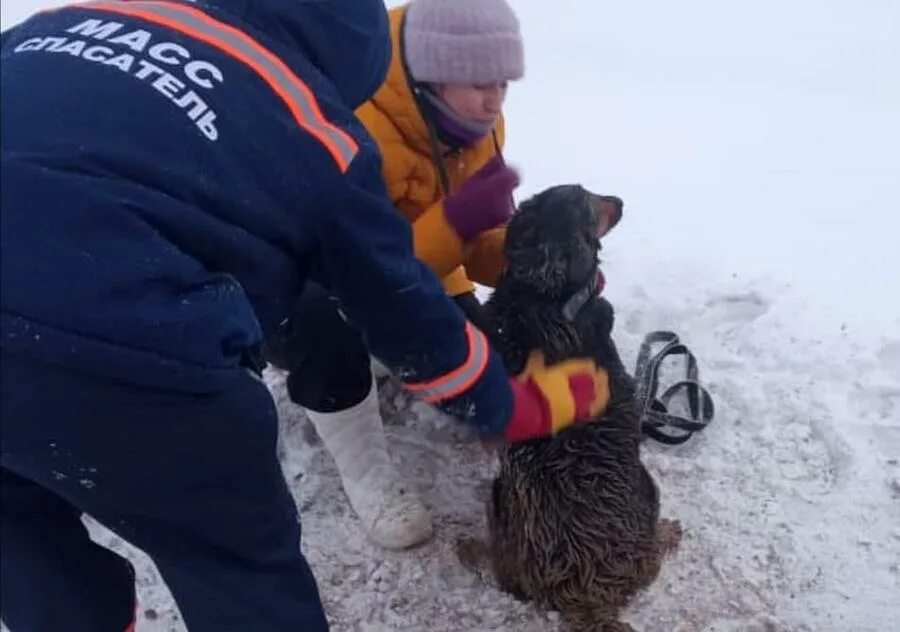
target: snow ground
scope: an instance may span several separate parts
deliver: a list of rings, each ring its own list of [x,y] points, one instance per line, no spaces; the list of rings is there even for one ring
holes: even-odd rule
[[[715,422],[680,449],[648,445],[643,455],[662,489],[665,515],[680,519],[686,534],[681,548],[626,616],[638,629],[684,632],[880,632],[900,627],[900,229],[900,6],[893,0],[761,2],[738,6],[710,0],[607,2],[513,0],[527,40],[528,78],[510,90],[507,157],[524,171],[520,198],[552,184],[575,181],[626,200],[625,220],[605,242],[606,293],[618,309],[617,339],[631,364],[644,333],[657,328],[675,329],[694,350],[718,407]],[[453,540],[483,530],[481,498],[493,464],[461,431],[421,406],[407,407],[402,396],[383,394],[394,455],[436,514],[438,533],[433,543],[406,553],[384,553],[366,542],[340,492],[335,468],[284,395],[280,375],[267,376],[283,416],[283,465],[304,516],[304,543],[336,631],[554,630],[553,620],[493,589],[488,578],[472,575],[455,560]],[[176,608],[151,563],[99,528],[96,537],[137,560],[143,613],[137,632],[181,631]],[[6,28],[36,8],[59,2],[13,0],[2,4],[2,25]]]
[[[674,323],[702,361],[702,375],[717,398],[718,418],[707,430],[680,449],[648,445],[643,455],[663,491],[663,514],[680,519],[687,534],[678,553],[665,564],[661,576],[628,611],[627,618],[640,630],[703,631],[880,632],[896,628],[900,613],[896,597],[900,584],[900,390],[899,342],[887,343],[874,353],[843,332],[828,338],[799,337],[790,325],[795,310],[782,300],[783,288],[762,282],[726,281],[712,282],[689,298],[678,292],[655,297],[650,309],[645,285],[633,285],[620,301],[619,340],[632,363],[644,331]],[[285,470],[304,515],[304,548],[315,570],[336,631],[554,630],[553,620],[493,589],[488,578],[471,574],[456,561],[453,545],[457,537],[483,532],[482,501],[493,463],[466,435],[423,407],[404,410],[405,398],[388,389],[384,399],[385,411],[402,410],[390,416],[389,432],[397,459],[437,516],[438,537],[425,547],[402,553],[384,553],[368,543],[348,512],[333,464],[314,440],[300,414],[287,403],[278,373],[268,376],[284,415]],[[160,617],[138,627],[139,632],[180,631],[172,604],[150,564],[141,564],[144,605]],[[653,277],[673,287],[683,271],[658,268]]]

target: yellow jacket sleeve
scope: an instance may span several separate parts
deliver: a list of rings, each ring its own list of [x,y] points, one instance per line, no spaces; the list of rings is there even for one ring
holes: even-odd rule
[[[366,102],[356,110],[356,115],[378,145],[382,158],[382,174],[390,198],[395,205],[401,199],[406,196],[409,182],[416,167],[418,160],[414,153],[408,148],[400,132],[387,115],[370,102]]]
[[[438,277],[443,277],[464,263],[465,257],[465,244],[455,231],[446,220],[442,203],[438,202],[430,207],[412,223],[414,248],[416,256],[427,265]]]
[[[383,157],[382,170],[385,184],[392,202],[397,205],[409,196],[409,185],[421,157],[411,150],[394,124],[386,115],[371,103],[366,103],[357,110],[356,114],[376,140]],[[439,277],[443,277],[462,265],[465,257],[465,244],[446,220],[442,203],[438,202],[428,207],[417,218],[407,217],[412,223],[414,253]],[[398,207],[398,211],[403,213],[403,208]]]
[[[475,288],[474,284],[469,279],[463,267],[458,267],[442,279],[443,285],[447,294],[453,297],[469,292],[473,292]]]
[[[482,233],[473,243],[465,263],[466,274],[474,281],[484,286],[495,287],[501,273],[506,265],[504,250],[504,245],[507,227],[503,226]]]

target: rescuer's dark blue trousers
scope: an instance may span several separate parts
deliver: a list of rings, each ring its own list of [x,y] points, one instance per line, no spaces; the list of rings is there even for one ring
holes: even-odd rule
[[[12,632],[122,632],[131,628],[136,608],[134,574],[126,559],[92,542],[80,518],[88,514],[152,557],[167,583],[191,632],[251,631],[256,632],[324,632],[328,629],[313,576],[300,550],[300,522],[276,457],[277,413],[267,388],[255,375],[240,373],[229,390],[205,396],[147,389],[75,373],[4,353],[0,357],[0,439],[2,499],[0,506],[0,616]]]

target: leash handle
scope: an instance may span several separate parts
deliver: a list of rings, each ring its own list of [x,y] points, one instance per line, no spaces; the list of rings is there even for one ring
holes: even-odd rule
[[[699,383],[699,373],[696,357],[679,339],[674,332],[664,330],[648,333],[640,348],[635,370],[636,388],[636,402],[641,433],[663,444],[678,445],[686,442],[696,432],[703,430],[714,419],[715,407],[709,391]],[[663,360],[670,355],[684,355],[686,359],[686,378],[671,385],[658,397],[660,367]],[[685,391],[687,396],[690,419],[668,412],[669,404],[679,391]],[[663,347],[651,356],[651,348],[661,343]]]

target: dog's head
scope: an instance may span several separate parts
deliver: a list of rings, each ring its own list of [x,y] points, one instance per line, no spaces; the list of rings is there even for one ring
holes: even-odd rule
[[[527,287],[530,292],[549,298],[563,298],[588,285],[596,278],[602,286],[602,276],[599,271],[600,238],[615,226],[622,217],[623,201],[617,197],[596,195],[577,184],[553,186],[522,203],[507,227],[505,251],[507,263],[506,278],[520,287]]]

